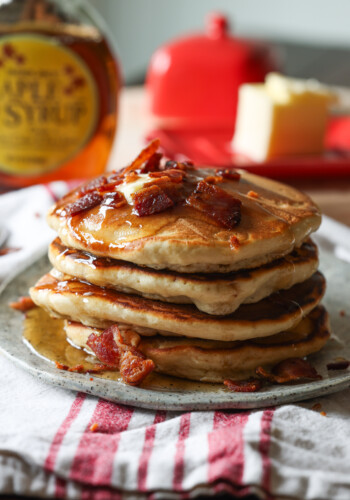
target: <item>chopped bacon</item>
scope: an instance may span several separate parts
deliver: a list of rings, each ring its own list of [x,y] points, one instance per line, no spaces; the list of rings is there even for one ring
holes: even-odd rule
[[[340,361],[334,362],[327,364],[327,370],[343,370],[347,369],[350,365],[350,361],[346,360],[342,360]]]
[[[234,381],[230,379],[228,379],[224,380],[224,386],[225,384],[228,388],[228,389],[234,392],[255,392],[259,391],[262,387],[262,381],[258,379],[254,378],[250,378],[252,379]]]
[[[100,373],[104,371],[109,371],[116,370],[116,368],[102,364],[95,364],[90,368],[86,368],[81,364],[70,367],[67,365],[62,364],[56,361],[55,362],[56,368],[66,371],[70,372],[81,373],[90,373],[94,374],[96,373]],[[94,380],[91,377],[90,380]]]
[[[64,364],[62,364],[57,361],[55,361],[56,368],[62,370],[67,371],[69,370],[69,366]]]
[[[123,170],[124,174],[128,173],[129,172],[134,171],[142,167],[142,165],[149,161],[152,156],[156,153],[160,145],[160,140],[158,139],[154,139],[150,144],[144,148],[132,163],[127,167]]]
[[[255,199],[259,198],[259,194],[254,191],[250,190],[247,194],[247,196],[253,198],[257,198]]]
[[[104,197],[103,200],[102,204],[114,208],[121,208],[121,207],[126,205],[128,203],[127,202],[124,196],[121,192],[116,191],[116,192],[107,193]]]
[[[130,345],[128,342],[136,343],[137,339],[129,331],[126,335],[122,336],[117,325],[113,325],[99,335],[92,333],[88,339],[87,344],[93,351],[99,359],[109,367],[113,367],[115,369],[119,369],[122,377],[125,382],[130,385],[139,385],[145,377],[155,368],[154,362],[143,355],[134,345]]]
[[[87,340],[87,344],[92,350],[96,355],[99,360],[106,365],[113,367],[118,368],[120,363],[120,350],[114,339],[114,331],[116,327],[114,325],[104,331],[99,335],[92,333]]]
[[[0,256],[4,256],[11,253],[14,253],[20,250],[20,248],[18,247],[4,247],[0,249]]]
[[[230,247],[232,250],[236,250],[240,247],[240,243],[238,238],[234,235],[233,234],[230,238]]]
[[[9,303],[11,304],[8,305],[13,309],[23,312],[25,312],[35,307],[36,307],[36,305],[32,299],[28,296],[23,296],[18,299],[18,301]]]
[[[64,209],[65,214],[69,216],[73,216],[78,214],[84,211],[89,210],[100,204],[103,198],[102,195],[96,192],[92,192],[85,195],[79,199],[72,203],[67,205]]]
[[[224,177],[220,176],[210,175],[212,176],[208,176],[203,180],[206,182],[210,184],[215,184],[223,182],[223,178]]]
[[[155,366],[153,361],[144,357],[141,353],[140,353],[129,350],[123,353],[120,366],[120,373],[124,381],[125,381],[130,385],[139,385],[143,381],[146,376],[154,370]]]
[[[134,212],[139,216],[146,216],[162,212],[168,208],[173,207],[174,203],[170,197],[157,185],[152,185],[142,189],[135,193],[134,198]]]
[[[152,178],[164,178],[171,181],[172,182],[176,183],[180,183],[183,181],[184,175],[185,175],[183,171],[174,169],[167,169],[169,170],[152,172],[148,175]]]
[[[138,179],[140,178],[138,174],[134,171],[132,171],[127,173],[126,174],[124,180],[127,183],[134,182]]]
[[[140,168],[140,173],[148,173],[158,171],[160,167],[160,162],[162,157],[162,153],[154,153],[149,159],[144,162]]]
[[[273,383],[281,384],[282,383],[295,382],[307,379],[317,380],[322,378],[308,362],[300,358],[290,358],[279,363],[273,368],[271,372],[267,372],[264,368],[258,367],[256,370],[257,375]]]
[[[117,178],[119,179],[112,180],[106,184],[103,185],[98,188],[98,192],[100,193],[109,192],[113,191],[117,186],[123,183],[123,179],[121,178]]]
[[[168,160],[170,161],[167,161],[164,167],[164,169],[165,171],[169,169],[175,169],[185,171],[189,169],[192,169],[194,165],[193,162],[189,161],[179,162],[172,160]]]
[[[233,170],[227,169],[217,170],[216,174],[221,176],[225,179],[236,181],[239,181],[241,176],[239,173]]]
[[[228,229],[232,229],[240,222],[241,216],[241,201],[217,186],[208,183],[204,181],[199,181],[195,190],[186,200],[187,204],[205,214],[214,220],[218,224]]]
[[[86,184],[82,186],[76,191],[82,196],[96,190],[101,187],[107,183],[107,181],[106,177],[102,175],[96,178],[95,178]]]

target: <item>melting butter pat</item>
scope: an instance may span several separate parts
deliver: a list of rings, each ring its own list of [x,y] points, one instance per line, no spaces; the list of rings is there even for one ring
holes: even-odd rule
[[[314,80],[301,80],[288,78],[276,73],[271,73],[267,76],[264,84],[245,84],[240,87],[236,124],[236,128],[232,143],[235,152],[246,156],[255,161],[262,161],[276,157],[304,154],[315,154],[323,152],[326,126],[330,107],[336,100],[335,94],[326,86]]]
[[[126,199],[129,205],[133,205],[134,203],[133,197],[135,193],[142,189],[143,189],[144,185],[149,182],[155,180],[147,174],[138,174],[138,178],[134,181],[130,182],[124,182],[116,188],[118,191],[122,192]]]

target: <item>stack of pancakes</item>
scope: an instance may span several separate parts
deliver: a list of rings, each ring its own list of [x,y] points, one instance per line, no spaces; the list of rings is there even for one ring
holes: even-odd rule
[[[140,154],[134,163],[123,171],[107,175],[73,191],[55,204],[48,214],[49,225],[59,234],[49,247],[49,257],[54,269],[42,278],[30,291],[32,299],[52,315],[67,320],[65,329],[68,340],[76,346],[96,355],[100,361],[106,363],[106,351],[117,352],[121,342],[133,353],[153,362],[152,367],[158,372],[188,379],[215,382],[246,379],[254,375],[258,366],[267,369],[288,358],[301,358],[320,349],[329,337],[327,313],[319,304],[325,291],[325,281],[318,269],[317,248],[308,236],[321,224],[319,210],[307,196],[292,188],[268,179],[246,173],[217,172],[214,176],[212,169],[195,169],[189,165],[170,162],[162,165],[154,143]],[[178,185],[176,193],[185,190],[181,197],[172,190],[175,173],[158,198],[141,198],[144,205],[136,205],[137,193],[141,193],[156,179],[177,170],[181,171],[185,184]],[[102,339],[106,331],[113,334],[107,343]],[[189,185],[194,186],[195,198],[191,197]],[[101,338],[100,350],[95,348]],[[204,183],[208,188],[202,195]]]

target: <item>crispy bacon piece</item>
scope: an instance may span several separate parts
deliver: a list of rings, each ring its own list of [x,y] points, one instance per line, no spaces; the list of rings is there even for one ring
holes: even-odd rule
[[[36,307],[36,305],[31,298],[32,297],[26,296],[24,296],[19,298],[17,302],[12,302],[9,304],[11,308],[22,312],[25,312],[35,307]]]
[[[142,189],[135,193],[134,198],[134,212],[139,216],[146,216],[154,214],[159,213],[169,208],[174,206],[174,203],[170,197],[157,185],[152,185]]]
[[[135,171],[143,166],[143,164],[147,163],[151,158],[157,151],[160,145],[160,140],[158,139],[154,139],[149,145],[145,147],[131,164],[123,170],[124,174],[129,173],[127,172]]]
[[[192,169],[194,165],[193,162],[189,161],[179,162],[172,160],[168,160],[170,161],[167,161],[164,167],[164,170],[173,169],[175,169],[185,171],[189,169]]]
[[[228,387],[228,389],[234,392],[255,392],[259,391],[262,387],[262,385],[263,385],[261,380],[254,378],[250,378],[252,379],[234,381],[230,379],[228,379],[224,380],[224,385]]]
[[[111,192],[119,185],[123,183],[123,179],[121,178],[117,179],[116,179],[101,186],[97,189],[98,193],[102,194],[106,192]]]
[[[116,368],[112,367],[102,364],[95,364],[90,368],[86,368],[81,364],[70,367],[67,365],[62,364],[56,361],[55,362],[56,368],[66,371],[78,373],[100,373],[104,371],[109,371],[116,370]],[[94,379],[89,379],[92,380]]]
[[[134,347],[133,350],[129,350],[124,352],[122,356],[120,367],[120,373],[124,381],[130,385],[139,385],[143,381],[146,376],[154,370],[155,366],[153,361],[144,357],[140,352],[135,352]]]
[[[239,181],[241,176],[239,173],[233,170],[229,169],[221,169],[223,170],[218,170],[216,173],[221,176],[225,179],[236,181]]]
[[[69,366],[64,364],[58,363],[60,362],[55,361],[56,368],[62,370],[67,371],[69,370]]]
[[[240,248],[240,243],[238,238],[234,235],[233,234],[230,238],[230,248],[233,250],[238,250],[239,246]]]
[[[144,162],[140,168],[140,173],[148,173],[158,171],[160,167],[160,162],[162,157],[162,153],[154,153],[149,159]]]
[[[81,195],[79,196],[83,196],[86,194],[94,191],[106,184],[107,184],[107,180],[105,176],[102,175],[92,180],[85,185],[84,185],[76,191]]]
[[[4,256],[11,253],[14,253],[20,250],[20,248],[16,247],[4,247],[0,249],[0,256]]]
[[[267,372],[264,368],[258,367],[256,370],[257,375],[273,383],[277,383],[278,384],[301,381],[306,379],[317,380],[322,378],[308,362],[300,358],[289,358],[279,363],[273,368],[271,372]]]
[[[343,370],[347,369],[350,365],[350,361],[346,360],[340,360],[342,361],[338,361],[327,364],[327,370]]]
[[[253,198],[257,198],[255,199],[259,198],[259,194],[254,191],[250,190],[247,194],[247,196]]]
[[[181,170],[172,169],[168,169],[164,171],[160,171],[152,172],[149,174],[151,178],[163,178],[174,183],[181,183],[183,180],[185,173],[185,172]]]
[[[127,173],[126,174],[124,180],[127,183],[134,182],[138,179],[140,178],[138,174],[134,171],[132,171]]]
[[[92,334],[88,337],[87,345],[91,348],[101,362],[102,361],[109,368],[119,369],[122,377],[125,382],[130,385],[139,385],[145,377],[155,368],[154,362],[146,358],[134,345],[130,345],[128,342],[136,343],[135,335],[128,331],[123,338],[117,325],[112,325],[100,335]]]
[[[72,203],[67,205],[64,209],[65,214],[69,216],[73,216],[78,214],[84,211],[89,210],[93,208],[101,203],[103,198],[102,195],[96,192],[88,193],[79,199]]]
[[[215,221],[219,225],[231,230],[241,221],[241,201],[217,186],[208,183],[204,181],[200,181],[197,186],[194,192],[187,198],[186,203],[196,209],[205,214]]]
[[[104,197],[103,200],[102,204],[114,208],[121,208],[121,207],[126,205],[128,203],[127,202],[124,196],[121,192],[116,191],[116,192],[107,193]]]
[[[104,331],[99,335],[92,333],[87,340],[87,344],[92,350],[96,355],[99,360],[106,365],[111,366],[109,367],[119,368],[120,362],[120,357],[121,353],[119,348],[115,341],[114,335],[114,331],[115,327],[113,326]]]
[[[210,175],[212,176],[208,176],[203,180],[206,182],[210,184],[215,184],[223,182],[223,178],[222,176],[214,175]]]

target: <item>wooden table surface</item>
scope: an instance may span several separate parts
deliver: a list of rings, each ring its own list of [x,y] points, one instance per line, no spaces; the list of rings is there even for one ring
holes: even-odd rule
[[[109,163],[109,169],[115,168],[119,168],[126,165],[134,158],[136,153],[144,146],[144,138],[151,125],[150,119],[146,107],[146,101],[144,87],[127,87],[121,92],[119,123],[117,137]],[[345,224],[350,226],[350,171],[349,177],[344,179],[318,178],[298,180],[294,179],[287,180],[289,183],[309,194],[320,207],[323,213]]]

